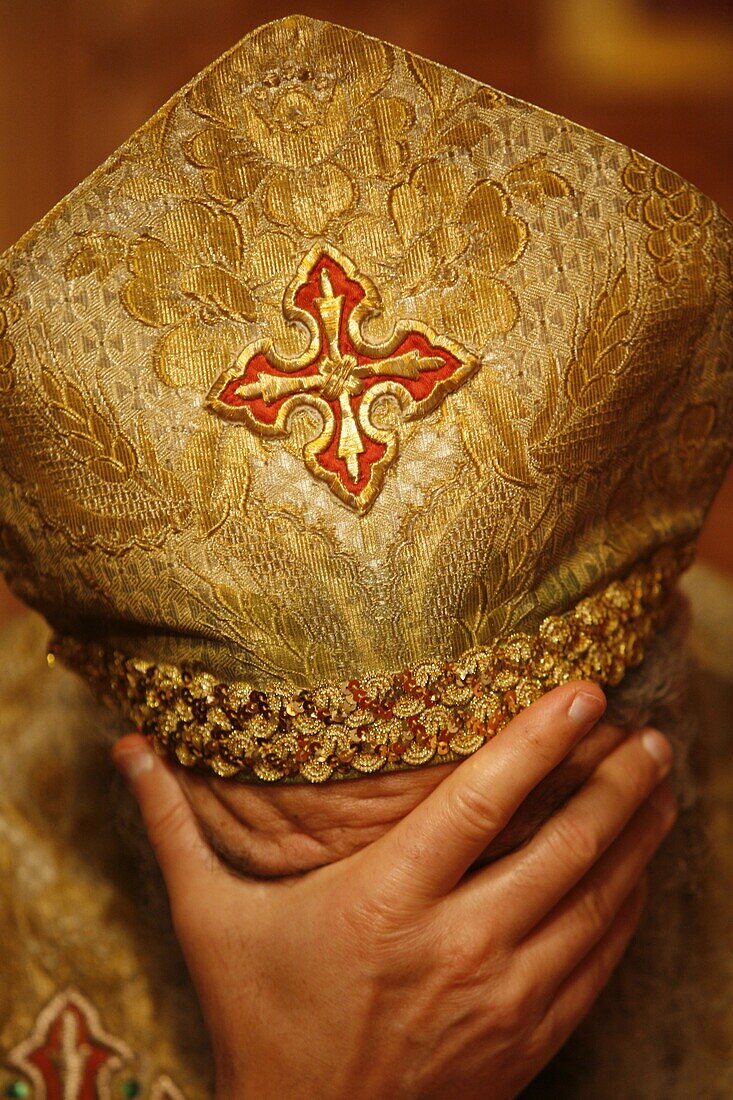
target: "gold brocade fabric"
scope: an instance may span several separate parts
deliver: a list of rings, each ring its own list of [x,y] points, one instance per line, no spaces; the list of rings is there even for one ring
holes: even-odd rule
[[[300,691],[290,696],[251,691],[247,684],[217,683],[211,675],[189,666],[159,666],[70,639],[54,639],[47,657],[52,665],[57,656],[88,679],[104,699],[114,705],[163,752],[169,750],[184,766],[203,765],[222,777],[255,777],[270,782],[290,777],[315,782],[420,766],[436,758],[454,762],[473,752],[544,692],[570,679],[591,678],[614,686],[628,669],[640,665],[648,638],[665,624],[678,575],[692,560],[694,547],[674,553],[663,547],[649,563],[641,563],[625,578],[582,600],[563,616],[548,616],[534,637],[515,633],[497,646],[467,650],[456,663],[429,663],[396,674]]]
[[[533,638],[546,617],[562,615],[659,549],[693,542],[730,459],[733,422],[733,228],[715,204],[677,176],[617,142],[375,39],[296,15],[255,30],[180,92],[0,259],[0,560],[17,594],[43,613],[59,634],[158,666],[197,665],[216,681],[287,696],[320,684],[387,676],[431,662],[442,664],[521,632]]]
[[[0,630],[0,1030],[0,1097],[30,1100],[211,1100],[215,1089],[208,1040],[168,916],[163,887],[130,834],[127,797],[115,776],[100,728],[115,719],[94,705],[81,681],[67,672],[46,668],[45,652],[48,630],[41,617],[29,614],[4,624]]]

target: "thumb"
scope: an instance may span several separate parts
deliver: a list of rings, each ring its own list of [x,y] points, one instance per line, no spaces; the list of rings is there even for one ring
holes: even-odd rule
[[[171,767],[155,754],[145,737],[139,734],[129,734],[117,741],[112,750],[112,758],[115,765],[127,781],[141,811],[147,834],[161,869],[173,909],[183,892],[190,893],[193,877],[199,874],[210,874],[212,867],[212,854],[201,835],[192,809]]]

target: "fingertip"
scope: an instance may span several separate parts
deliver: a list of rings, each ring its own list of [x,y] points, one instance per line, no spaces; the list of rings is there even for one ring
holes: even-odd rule
[[[673,759],[673,749],[671,744],[662,732],[652,727],[645,727],[641,734],[641,742],[644,748],[652,758],[657,766],[660,776],[664,776],[671,770]]]
[[[567,706],[567,715],[574,725],[587,729],[601,718],[607,707],[607,699],[600,686],[591,681],[585,680],[575,682],[572,686],[573,690]]]
[[[142,751],[148,748],[149,744],[148,739],[142,734],[138,732],[132,732],[122,736],[116,740],[112,746],[111,751],[113,759],[116,759],[118,755],[136,751]]]
[[[192,809],[168,760],[156,753],[149,738],[137,733],[131,733],[120,738],[113,746],[111,752],[114,764],[129,785],[133,798],[139,807],[148,836],[159,863],[175,909],[182,890],[190,887],[192,875],[203,871],[208,874],[212,864],[210,852],[198,828]]]
[[[597,697],[604,708],[607,706],[607,696],[602,686],[598,683],[589,679],[583,679],[574,682],[579,689],[593,694]]]
[[[520,711],[511,724],[533,730],[553,728],[566,731],[575,743],[593,728],[602,717],[607,708],[607,698],[602,688],[592,680],[574,680],[562,683],[545,692],[525,710]],[[567,751],[574,746],[569,743]]]
[[[138,731],[134,731],[122,735],[115,741],[112,747],[113,754],[120,750],[125,750],[129,747],[140,745],[145,746],[149,746],[149,740],[145,735]]]
[[[557,717],[568,714],[577,696],[581,694],[593,700],[594,705],[602,715],[607,706],[607,697],[602,687],[594,681],[586,679],[566,680],[545,692],[526,709],[531,712],[548,711],[552,710]]]
[[[147,739],[141,734],[134,733],[123,736],[112,746],[112,761],[120,772],[129,782],[133,783],[143,774],[153,769],[155,762],[155,755]]]

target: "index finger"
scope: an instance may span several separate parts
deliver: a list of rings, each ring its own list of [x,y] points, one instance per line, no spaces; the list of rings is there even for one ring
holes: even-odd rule
[[[402,901],[430,901],[449,893],[485,848],[504,828],[533,788],[554,769],[600,718],[607,704],[601,687],[589,681],[578,681],[558,686],[517,715],[504,730],[456,768],[424,801],[362,853],[367,873],[372,869],[378,881],[396,891]]]
[[[112,750],[114,763],[127,778],[140,809],[148,836],[164,878],[174,913],[180,900],[193,894],[204,879],[209,879],[215,860],[200,831],[193,811],[171,766],[156,755],[146,738],[138,734],[130,734],[115,743]]]

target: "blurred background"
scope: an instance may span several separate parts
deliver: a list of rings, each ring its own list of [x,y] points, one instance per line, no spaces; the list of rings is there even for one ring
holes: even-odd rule
[[[19,0],[0,1],[0,252],[106,157],[186,81],[257,25],[295,11],[354,27],[441,62],[511,94],[560,113],[636,148],[693,181],[733,216],[733,0],[375,0],[280,3],[268,0]],[[699,544],[701,558],[733,574],[733,477],[730,473],[711,511]],[[0,583],[0,620],[20,608]]]

